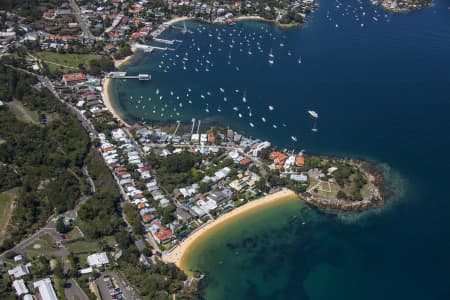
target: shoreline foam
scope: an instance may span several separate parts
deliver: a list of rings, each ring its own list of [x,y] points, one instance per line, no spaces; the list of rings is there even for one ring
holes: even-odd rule
[[[169,252],[163,254],[162,258],[165,263],[173,263],[186,272],[188,272],[185,264],[186,262],[186,256],[196,243],[206,237],[217,229],[231,221],[237,219],[254,210],[268,205],[291,199],[298,199],[298,196],[293,191],[284,188],[280,191],[249,202],[231,211],[220,216],[215,220],[211,220],[204,224],[182,241]]]

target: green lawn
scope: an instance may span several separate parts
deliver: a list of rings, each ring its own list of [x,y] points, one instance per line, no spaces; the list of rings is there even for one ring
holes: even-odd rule
[[[41,59],[48,65],[51,72],[58,70],[64,73],[80,71],[79,66],[82,63],[87,69],[89,66],[89,61],[93,59],[98,59],[102,57],[100,55],[92,54],[68,54],[49,52],[38,52],[33,54]]]
[[[0,145],[6,143],[6,141],[0,138]]]
[[[82,238],[82,237],[78,229],[74,227],[71,231],[66,234],[66,236],[68,240],[72,240],[80,238]]]
[[[80,240],[72,243],[67,243],[65,244],[67,248],[75,254],[87,253],[91,254],[95,252],[99,251],[99,246],[97,242],[95,241]]]
[[[37,111],[34,111],[30,110],[23,105],[20,101],[15,100],[11,102],[8,102],[7,104],[11,111],[15,114],[18,119],[24,122],[27,122],[32,123],[36,125],[40,124],[39,120],[39,116]]]
[[[18,196],[19,194],[19,188],[16,188],[0,193],[0,242],[6,233],[7,226],[11,215],[13,210],[12,203]]]
[[[54,251],[58,249],[56,246],[54,241],[50,235],[46,234],[45,234],[34,240],[34,242],[29,246],[23,249],[25,251],[29,254],[33,254],[36,253],[40,254],[42,253],[49,254]]]

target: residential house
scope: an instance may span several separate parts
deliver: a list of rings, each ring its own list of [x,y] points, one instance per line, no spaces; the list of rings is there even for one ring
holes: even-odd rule
[[[62,80],[66,86],[68,85],[80,83],[86,81],[86,75],[82,73],[72,73],[63,75]]]
[[[172,231],[166,228],[162,227],[160,229],[154,232],[153,231],[153,236],[158,243],[161,244],[165,244],[171,241],[173,237],[173,235]]]
[[[46,278],[35,282],[34,283],[33,285],[36,290],[37,288],[40,298],[40,299],[47,300],[58,300],[58,299],[52,285],[50,278]]]
[[[188,212],[179,207],[176,210],[175,214],[178,220],[184,223],[189,223],[192,219],[192,215]]]

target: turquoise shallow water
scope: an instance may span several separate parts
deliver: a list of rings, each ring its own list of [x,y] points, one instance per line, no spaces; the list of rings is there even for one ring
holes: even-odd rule
[[[165,37],[184,40],[164,57],[162,53],[138,54],[134,63],[122,68],[131,73],[152,73],[152,80],[146,83],[129,80],[114,83],[115,104],[128,120],[189,120],[196,118],[216,120],[254,136],[268,139],[278,146],[301,149],[314,153],[363,157],[387,164],[395,181],[396,197],[383,209],[358,217],[325,215],[309,208],[272,212],[245,231],[232,229],[219,241],[214,240],[197,250],[203,257],[196,267],[208,275],[205,297],[212,299],[450,299],[450,198],[446,188],[449,184],[450,80],[450,11],[446,1],[437,1],[434,6],[420,11],[386,17],[368,3],[321,1],[321,7],[310,18],[305,27],[284,31],[262,23],[246,23],[232,27],[207,26],[199,32],[197,23],[188,23],[195,33],[185,36],[174,30],[165,32]],[[312,121],[305,112],[311,108],[319,113],[318,134],[311,133]],[[365,11],[364,27],[356,20],[354,8]],[[288,220],[305,213],[306,226]],[[273,67],[268,62],[270,47],[275,57]],[[182,60],[186,52],[189,60],[184,71]],[[227,265],[216,265],[219,258],[227,261]],[[291,135],[298,136],[298,144],[291,141]],[[245,89],[247,104],[241,101]],[[258,54],[256,41],[264,52]],[[233,48],[228,48],[233,38],[235,43]],[[218,30],[224,43],[217,39]],[[268,110],[269,105],[275,106],[273,111]],[[233,251],[240,253],[236,258]]]

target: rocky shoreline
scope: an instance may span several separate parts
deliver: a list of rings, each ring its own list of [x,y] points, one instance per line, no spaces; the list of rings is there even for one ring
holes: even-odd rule
[[[388,194],[387,183],[385,177],[379,168],[374,163],[366,161],[351,159],[339,159],[340,162],[348,163],[358,168],[362,172],[363,172],[368,179],[368,181],[374,188],[371,195],[359,201],[353,201],[334,198],[328,199],[312,195],[306,192],[300,195],[308,204],[323,210],[333,210],[349,212],[360,212],[383,206],[385,202],[386,196]]]

